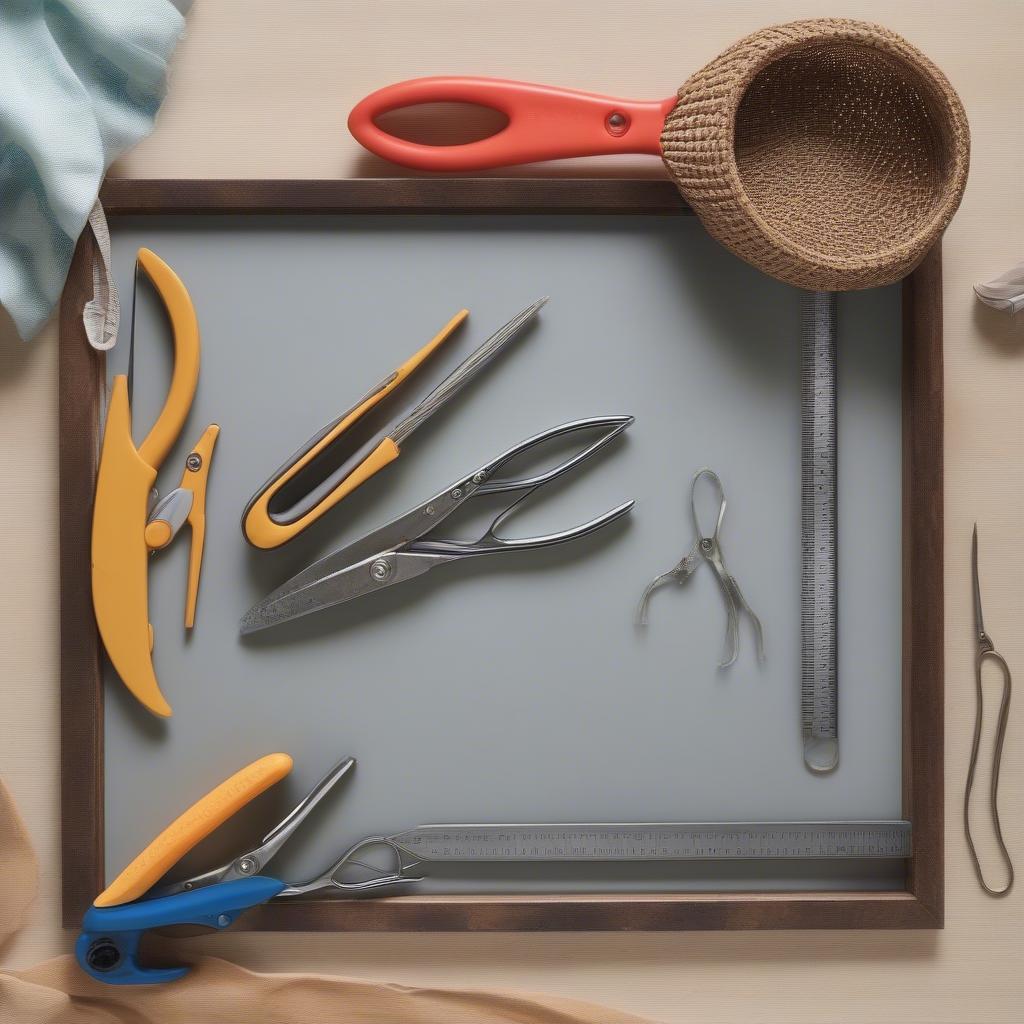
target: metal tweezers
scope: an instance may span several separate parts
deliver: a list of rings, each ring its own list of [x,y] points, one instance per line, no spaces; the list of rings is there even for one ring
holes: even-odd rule
[[[728,615],[724,655],[719,667],[729,667],[736,661],[739,649],[739,612],[741,608],[750,617],[755,631],[759,661],[765,661],[763,633],[761,622],[744,597],[736,579],[726,568],[719,540],[719,536],[727,505],[721,480],[712,469],[704,467],[693,476],[691,488],[691,508],[696,536],[693,546],[674,568],[654,578],[645,589],[637,608],[636,619],[638,625],[646,627],[648,606],[652,594],[658,588],[669,583],[684,584],[689,580],[702,559],[709,563],[717,578],[723,594]],[[706,478],[714,484],[719,500],[719,508],[713,534],[704,534],[700,525],[696,504],[697,487],[702,478]]]

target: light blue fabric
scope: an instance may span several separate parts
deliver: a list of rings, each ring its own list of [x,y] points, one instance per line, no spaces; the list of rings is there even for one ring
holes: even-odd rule
[[[167,62],[183,30],[184,17],[172,0],[0,0],[0,303],[9,311],[22,338],[29,339],[38,331],[58,301],[77,240],[93,207],[104,172],[118,155],[149,133],[164,93]]]

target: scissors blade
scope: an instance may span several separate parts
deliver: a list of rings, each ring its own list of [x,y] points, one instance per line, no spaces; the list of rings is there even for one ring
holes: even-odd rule
[[[134,369],[135,339],[136,309],[138,298],[139,265],[136,259],[134,269],[130,326],[127,383],[128,398],[130,406],[133,399]]]
[[[289,588],[290,581],[249,610],[241,620],[240,633],[247,635],[381,590],[416,577],[458,556],[453,554],[416,553],[398,550],[377,553],[355,564],[349,564],[337,571],[326,570],[319,578],[297,589]]]
[[[536,316],[549,299],[545,296],[519,312],[516,316],[497,331],[464,360],[458,367],[396,424],[386,432],[399,448],[409,436],[454,397],[506,348]]]
[[[978,565],[978,545],[977,526],[975,522],[972,535],[971,561],[972,567],[972,586],[976,631],[979,642],[983,641],[986,637],[983,620]]]
[[[296,574],[265,598],[262,603],[267,603],[297,592],[330,576],[378,555],[401,548],[422,537],[453,513],[474,493],[478,486],[470,476],[457,481],[407,512],[349,545],[335,550]]]

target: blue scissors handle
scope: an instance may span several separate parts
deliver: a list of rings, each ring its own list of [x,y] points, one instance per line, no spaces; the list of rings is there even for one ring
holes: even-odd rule
[[[110,984],[150,984],[175,980],[187,974],[188,967],[147,968],[138,962],[139,947],[143,934],[148,930],[174,925],[189,924],[221,929],[228,927],[242,913],[273,898],[286,888],[285,882],[266,876],[255,876],[221,883],[178,894],[154,899],[144,899],[113,907],[91,907],[85,915],[75,951],[79,965],[95,979]]]

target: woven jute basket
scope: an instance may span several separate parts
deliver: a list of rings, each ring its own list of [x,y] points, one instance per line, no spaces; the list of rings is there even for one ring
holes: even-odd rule
[[[859,289],[891,283],[909,273],[939,238],[959,204],[966,182],[969,160],[969,130],[962,104],[942,71],[898,34],[871,23],[839,19],[815,19],[769,27],[741,40],[689,79],[678,92],[678,101],[666,120],[660,142],[667,167],[711,235],[740,257],[774,277],[803,288],[828,291]]]

